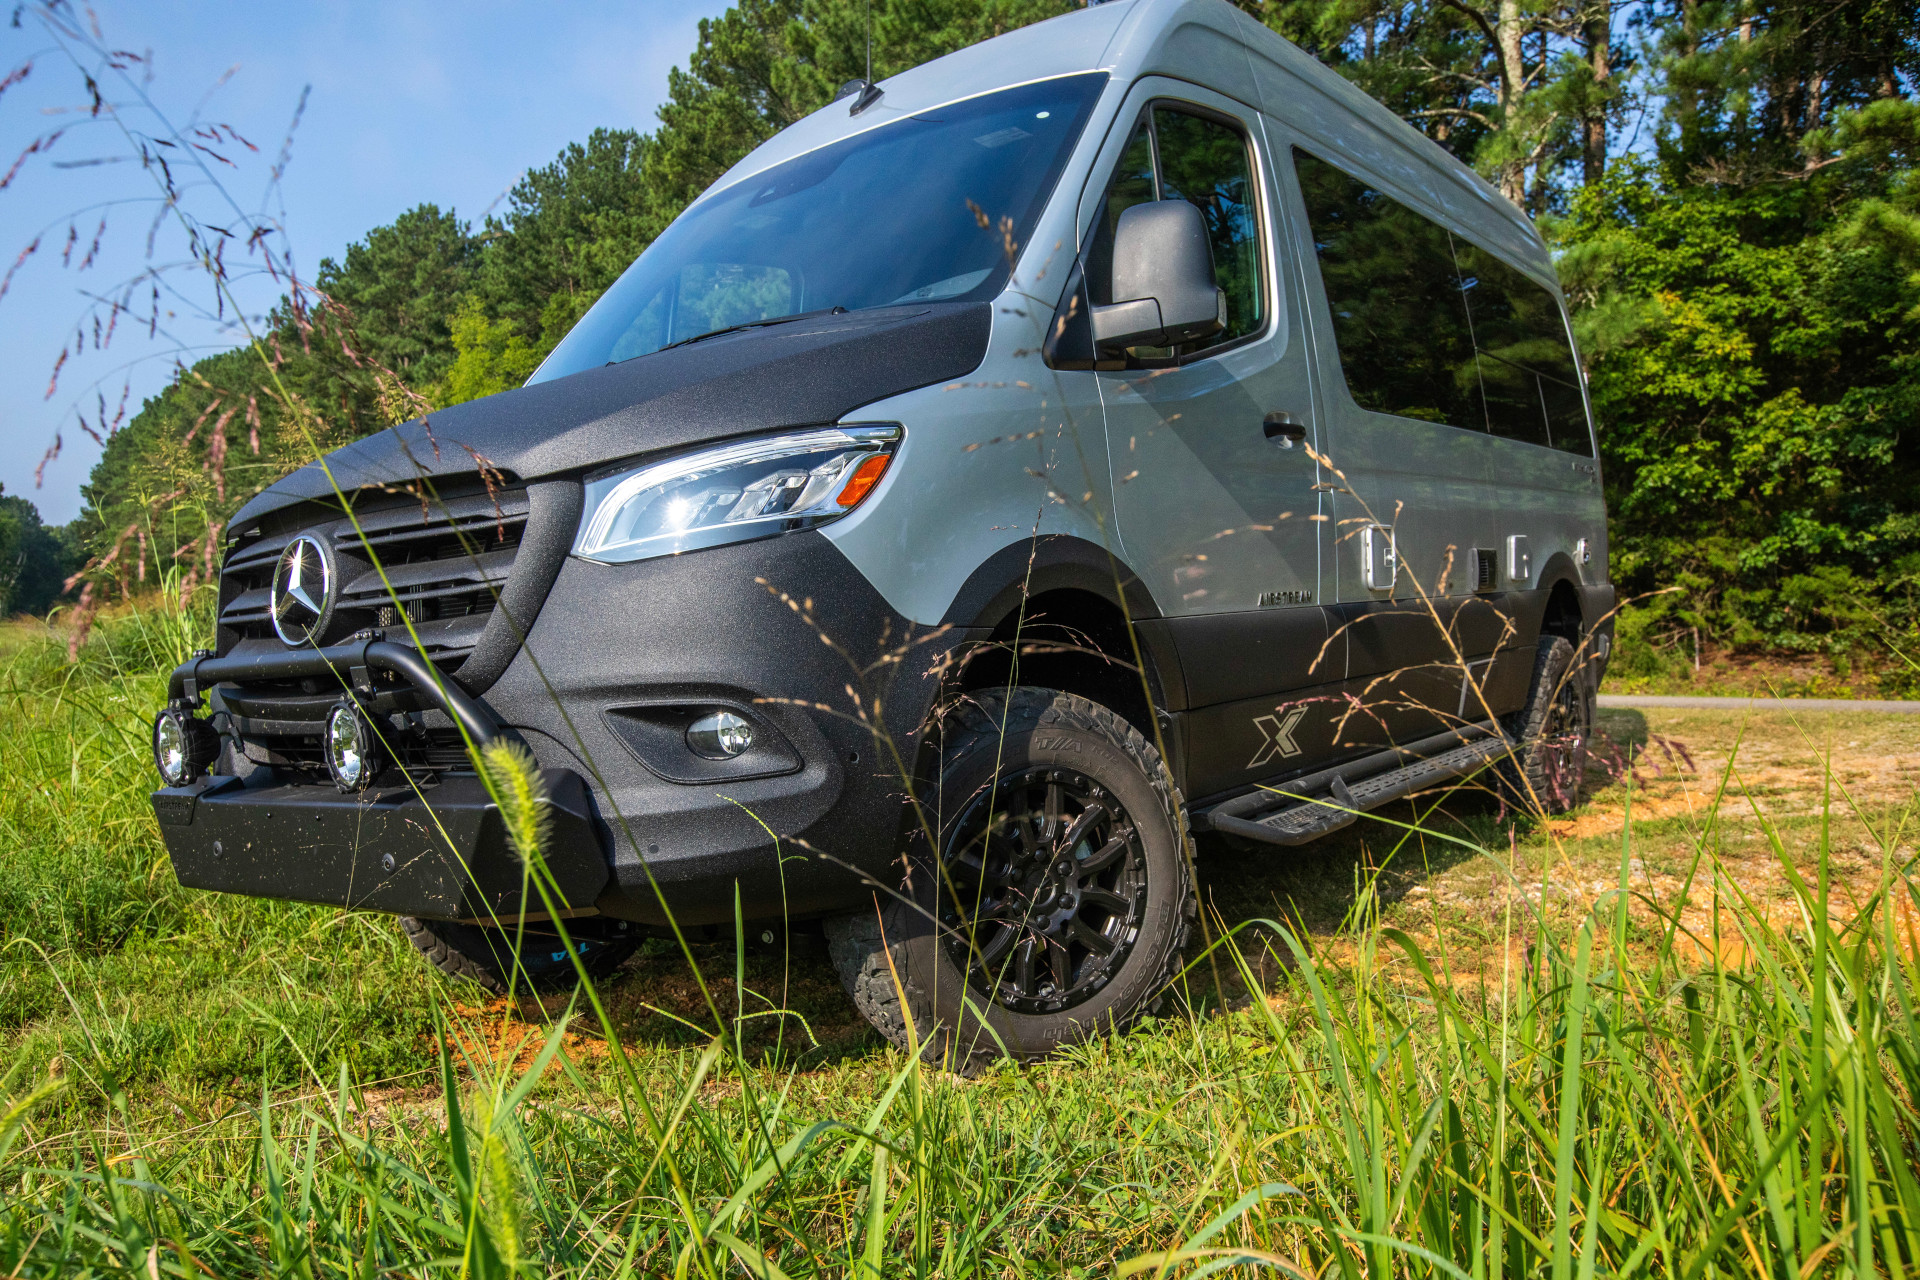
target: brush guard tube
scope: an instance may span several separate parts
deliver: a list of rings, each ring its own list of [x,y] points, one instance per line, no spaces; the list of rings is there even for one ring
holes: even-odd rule
[[[169,679],[168,705],[191,709],[199,707],[203,690],[215,684],[334,675],[354,691],[369,695],[378,692],[371,673],[378,669],[394,673],[456,722],[477,747],[497,738],[500,729],[489,714],[415,648],[386,641],[380,631],[362,633],[349,642],[323,648],[297,649],[281,653],[218,657],[204,652],[175,668]]]

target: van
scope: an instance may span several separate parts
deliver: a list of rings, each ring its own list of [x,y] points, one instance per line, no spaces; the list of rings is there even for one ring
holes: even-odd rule
[[[263,491],[229,522],[214,648],[177,669],[155,728],[156,816],[182,885],[389,912],[432,964],[497,988],[608,973],[645,936],[819,924],[853,1000],[887,1038],[963,1070],[1002,1053],[1025,1060],[1131,1023],[1164,993],[1197,918],[1189,833],[1214,831],[1217,857],[1276,857],[1391,801],[1484,771],[1521,804],[1555,813],[1575,802],[1611,632],[1605,509],[1584,380],[1550,258],[1529,220],[1448,153],[1223,0],[1113,0],[1000,37],[843,96],[757,148],[688,208],[593,306],[522,388],[432,414],[342,448]],[[545,798],[538,878],[479,751],[524,750]]]

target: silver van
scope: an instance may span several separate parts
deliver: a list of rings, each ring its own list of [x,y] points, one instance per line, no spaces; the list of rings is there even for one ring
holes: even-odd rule
[[[1129,1023],[1162,996],[1196,917],[1189,831],[1217,831],[1228,856],[1272,857],[1401,797],[1484,770],[1536,812],[1573,804],[1611,631],[1605,511],[1583,380],[1551,260],[1529,220],[1442,149],[1224,0],[1114,0],[991,40],[877,84],[859,83],[734,166],[631,265],[521,389],[431,415],[341,449],[255,497],[229,524],[216,647],[178,668],[155,726],[156,815],[183,885],[392,912],[431,962],[498,988],[609,972],[643,936],[819,920],[853,1000],[888,1038],[961,1068],[1003,1053],[1024,1059]],[[537,895],[474,750],[504,739],[532,755],[549,819]]]

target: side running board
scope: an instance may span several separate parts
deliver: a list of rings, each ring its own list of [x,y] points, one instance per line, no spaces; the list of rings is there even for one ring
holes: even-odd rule
[[[1301,845],[1354,823],[1359,815],[1438,784],[1471,773],[1506,756],[1512,748],[1492,721],[1458,729],[1221,802],[1202,814],[1203,826],[1265,843],[1286,846]]]

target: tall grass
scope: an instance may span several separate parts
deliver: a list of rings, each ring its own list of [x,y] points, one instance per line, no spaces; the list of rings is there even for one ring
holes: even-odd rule
[[[1630,823],[1612,889],[1573,913],[1530,885],[1553,871],[1428,830],[1497,868],[1509,886],[1492,951],[1456,952],[1445,930],[1415,932],[1364,880],[1344,929],[1316,941],[1284,921],[1216,922],[1217,954],[1191,957],[1192,986],[1176,1014],[1044,1065],[958,1082],[907,1054],[880,1049],[814,1067],[749,1045],[767,1012],[747,1002],[749,956],[740,951],[716,1022],[681,1047],[632,1040],[590,990],[517,1049],[397,966],[352,915],[272,904],[219,902],[200,917],[172,885],[138,799],[146,783],[141,717],[155,677],[104,658],[76,677],[19,654],[9,677],[17,785],[0,798],[0,833],[16,847],[93,852],[100,874],[75,878],[72,858],[4,906],[7,1026],[40,1000],[61,1002],[80,1031],[57,1048],[10,1033],[0,1084],[0,1265],[8,1275],[578,1275],[774,1276],[1199,1275],[1236,1265],[1304,1276],[1520,1277],[1909,1275],[1920,1262],[1919,1032],[1913,994],[1920,917],[1903,826],[1880,829],[1873,891],[1837,893],[1831,824],[1779,828],[1755,811],[1793,900],[1789,914],[1746,895],[1717,859],[1722,810],[1747,803],[1729,783],[1695,836],[1691,871],[1678,898],[1637,895]],[[247,987],[255,1093],[184,1113],[169,1074],[145,1071],[139,1030],[73,976],[73,958],[133,929],[219,943],[222,933],[330,931],[306,973]],[[327,1004],[334,1041],[300,1025],[297,1005],[334,982],[368,986],[362,1004]],[[405,1006],[391,1059],[343,1051],[337,1042]],[[107,625],[95,646],[158,634],[163,618]],[[384,1082],[408,1051],[427,1072],[399,1091]],[[1212,961],[1240,977],[1237,988],[1214,990]]]

